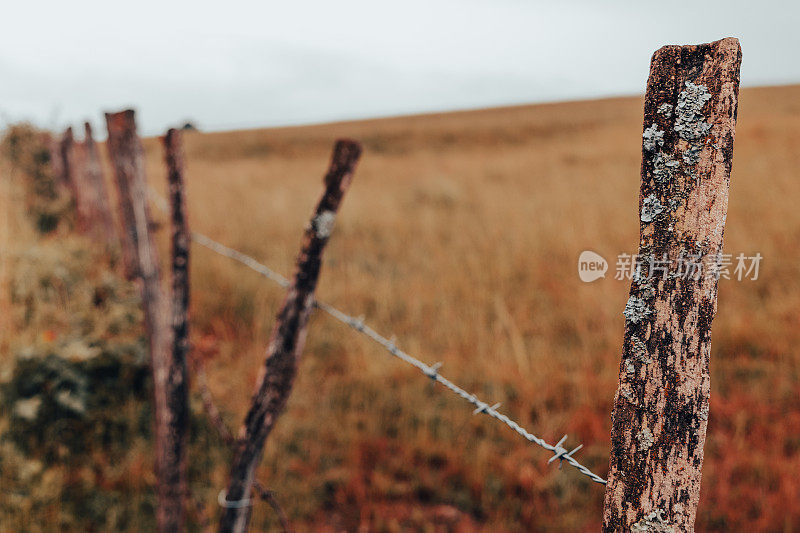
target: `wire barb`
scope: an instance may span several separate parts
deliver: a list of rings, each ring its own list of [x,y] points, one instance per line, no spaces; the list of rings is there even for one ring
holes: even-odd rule
[[[495,410],[502,404],[498,402],[494,404],[495,405],[490,406],[486,403],[482,402],[478,400],[480,406],[473,411],[473,415],[486,412],[489,410]]]
[[[548,460],[548,464],[549,464],[556,460],[559,460],[559,471],[562,467],[564,459],[565,460],[572,457],[574,453],[578,451],[583,448],[583,444],[579,445],[571,451],[567,453],[567,450],[561,446],[567,439],[567,435],[564,435],[560,441],[555,445],[555,452],[553,456]]]
[[[227,500],[227,495],[225,489],[222,489],[218,495],[218,502],[221,507],[226,508],[232,508],[236,509],[248,507],[252,506],[252,499],[250,498],[235,501],[231,501]]]
[[[438,373],[439,369],[442,367],[443,363],[441,362],[437,362],[432,365],[427,367],[428,368],[423,369],[423,373],[433,380],[434,382],[437,381]]]
[[[587,468],[574,458],[573,454],[582,448],[582,444],[569,452],[561,446],[566,440],[566,434],[555,446],[548,443],[543,439],[529,432],[512,419],[496,410],[500,404],[490,406],[475,395],[468,392],[440,374],[441,362],[429,365],[399,349],[393,339],[387,338],[366,325],[364,316],[354,317],[324,302],[316,301],[314,306],[342,323],[361,333],[383,347],[392,355],[417,369],[425,375],[475,407],[474,414],[484,414],[504,424],[527,440],[555,454],[548,460],[548,464],[558,459],[560,468],[565,461],[594,482],[605,485],[607,481]],[[248,267],[285,288],[289,287],[289,280],[249,256],[215,241],[204,235],[193,231],[192,239],[199,244],[219,254],[230,258]],[[150,188],[150,195],[158,207],[163,199]]]

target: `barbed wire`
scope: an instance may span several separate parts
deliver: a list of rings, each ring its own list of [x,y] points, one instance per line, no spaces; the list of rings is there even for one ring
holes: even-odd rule
[[[605,485],[606,480],[593,472],[574,458],[574,454],[582,448],[582,443],[570,451],[562,446],[567,438],[566,434],[554,445],[528,431],[508,416],[498,411],[500,403],[491,405],[451,381],[440,374],[441,362],[429,365],[398,348],[393,339],[387,338],[365,324],[363,316],[355,317],[343,312],[331,305],[317,300],[315,307],[370,339],[381,346],[393,356],[414,367],[433,381],[440,384],[456,395],[474,406],[473,415],[483,414],[503,423],[525,439],[553,453],[547,464],[559,460],[559,469],[565,461],[593,481]],[[193,241],[217,253],[240,263],[269,279],[284,288],[290,287],[289,280],[252,257],[222,244],[200,233],[192,232]],[[150,188],[150,197],[161,211],[168,212],[168,205],[165,199]]]

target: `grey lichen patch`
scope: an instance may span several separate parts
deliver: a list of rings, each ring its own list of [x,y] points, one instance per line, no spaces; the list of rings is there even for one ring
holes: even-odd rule
[[[638,404],[637,400],[633,392],[627,384],[620,388],[620,395],[624,398],[630,403],[634,405]]]
[[[334,212],[327,210],[315,216],[312,220],[312,227],[318,238],[324,239],[330,236],[333,228],[336,216]]]
[[[636,296],[631,296],[627,302],[623,314],[627,320],[635,324],[637,324],[651,317],[652,311],[644,300]]]
[[[652,362],[652,360],[649,356],[646,345],[644,343],[639,337],[635,335],[631,337],[631,352],[634,359],[644,364],[648,364]]]
[[[648,223],[653,221],[657,215],[661,213],[664,209],[663,206],[655,195],[651,194],[643,200],[643,203],[640,218],[642,222]]]
[[[658,146],[663,146],[664,142],[663,138],[664,136],[664,131],[658,130],[657,124],[653,123],[650,127],[646,128],[643,134],[643,146],[646,151],[650,152],[654,152]]]
[[[647,252],[648,248],[642,247],[640,251],[634,272],[632,274],[632,281],[637,284],[647,283],[650,279],[649,270],[655,259],[653,254]]]
[[[676,110],[676,119],[674,129],[682,139],[689,141],[699,139],[707,135],[712,126],[705,121],[701,111],[706,102],[711,99],[711,95],[705,85],[697,84],[688,81],[684,84],[686,88],[679,94]]]
[[[653,174],[656,181],[662,184],[668,184],[672,179],[674,170],[680,165],[679,161],[670,155],[658,152],[653,159]]]
[[[648,283],[641,286],[639,290],[640,297],[645,300],[649,300],[655,297],[655,289],[652,285]]]
[[[644,452],[654,445],[654,438],[652,433],[650,429],[645,426],[636,436],[639,443],[639,449]]]
[[[699,162],[700,158],[700,154],[703,148],[702,144],[696,143],[692,143],[686,150],[682,152],[682,158],[684,162],[689,165],[695,165]]]
[[[670,103],[664,103],[659,106],[657,113],[668,118],[672,117],[673,107]]]
[[[646,346],[642,340],[637,335],[632,335],[630,339],[630,348],[627,354],[627,359],[625,363],[626,372],[631,375],[635,374],[637,365],[635,364],[646,365],[653,361],[649,356]]]
[[[675,529],[663,518],[664,509],[658,509],[653,511],[631,526],[631,533],[675,533]]]
[[[702,406],[699,412],[699,418],[704,421],[707,421],[709,417],[709,407],[707,404]]]

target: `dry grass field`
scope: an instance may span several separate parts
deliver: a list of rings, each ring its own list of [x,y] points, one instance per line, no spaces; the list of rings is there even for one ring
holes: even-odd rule
[[[616,386],[629,281],[613,280],[617,254],[636,252],[642,98],[627,98],[386,119],[306,127],[186,135],[189,216],[192,228],[290,275],[304,225],[318,196],[334,139],[348,136],[363,142],[364,152],[326,254],[317,296],[397,339],[398,346],[428,362],[443,362],[442,373],[490,402],[502,402],[502,410],[551,443],[568,433],[567,445],[584,443],[578,458],[600,475],[607,474],[611,403]],[[275,492],[299,531],[598,531],[604,490],[570,468],[546,464],[549,454],[485,417],[473,416],[471,408],[330,317],[317,313],[312,319],[300,373],[287,410],[270,439],[258,477]],[[712,401],[697,531],[800,531],[800,138],[800,86],[742,90],[724,251],[764,256],[758,281],[722,280],[712,342]],[[238,428],[247,408],[283,290],[248,269],[196,245],[192,259],[192,317],[195,357],[206,361],[211,390],[230,425]],[[226,451],[220,447],[192,469],[194,495],[212,506],[227,479]],[[144,446],[115,481],[133,501],[153,489]],[[583,284],[577,276],[577,255],[588,248],[611,262],[607,278]],[[158,139],[146,139],[148,179],[158,191],[166,189],[163,156]],[[254,531],[276,525],[268,505],[258,504],[253,515]],[[31,517],[49,531],[59,508],[55,501],[47,513]],[[3,358],[21,348],[19,339],[5,339]],[[4,239],[34,237],[3,228]],[[168,233],[162,229],[160,246],[166,251]]]

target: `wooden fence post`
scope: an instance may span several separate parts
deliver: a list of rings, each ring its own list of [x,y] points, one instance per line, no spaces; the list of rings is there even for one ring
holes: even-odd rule
[[[72,127],[68,127],[63,134],[59,142],[58,149],[59,162],[56,166],[60,171],[58,178],[61,184],[68,192],[74,203],[76,212],[76,222],[80,230],[82,222],[80,209],[81,203],[79,197],[80,191],[77,183],[78,173],[77,168],[79,165],[78,156],[75,145]]]
[[[60,170],[59,179],[69,193],[74,203],[75,213],[75,226],[80,233],[87,233],[93,226],[91,188],[86,180],[86,157],[85,146],[74,141],[73,129],[69,126],[63,135],[59,144],[59,150],[60,162],[54,167]]]
[[[180,487],[185,494],[186,437],[189,424],[189,413],[187,356],[190,348],[189,331],[189,263],[191,239],[187,218],[184,183],[184,157],[181,134],[178,130],[170,129],[163,139],[168,175],[172,233],[171,240],[172,290],[171,321],[173,340],[171,357],[168,363],[167,389],[166,394],[168,403],[170,447],[166,450],[171,456],[168,462],[178,467],[170,470],[169,474],[176,477],[170,480],[171,484]]]
[[[148,191],[144,172],[143,149],[136,131],[134,111],[129,110],[106,115],[108,131],[108,148],[114,166],[124,224],[124,233],[128,241],[136,246],[128,252],[137,263],[129,266],[139,283],[149,345],[154,392],[156,469],[158,502],[157,521],[159,532],[181,531],[185,529],[183,508],[185,485],[176,450],[181,450],[183,434],[174,432],[174,416],[169,399],[170,361],[172,357],[173,337],[168,302],[160,286],[160,276],[157,252],[150,229],[150,219],[147,201]]]
[[[72,187],[70,157],[71,159],[71,148],[74,141],[74,137],[72,128],[68,127],[57,141],[57,165],[54,166],[57,168],[57,179],[61,185],[72,193],[71,189]]]
[[[643,267],[635,272],[624,313],[626,322],[618,391],[615,397],[612,420],[610,471],[605,498],[604,532],[664,532],[693,531],[699,495],[704,446],[709,409],[710,382],[709,371],[711,322],[715,314],[720,257],[727,205],[737,107],[741,51],[737,39],[730,38],[697,46],[665,46],[652,57],[644,108],[643,159],[641,170],[639,258]]]
[[[140,188],[135,182],[140,181],[145,188],[143,149],[136,133],[133,110],[105,115],[108,133],[107,148],[114,172],[120,214],[119,235],[124,274],[127,279],[134,280],[140,273],[138,252],[140,233],[137,229],[137,220],[133,202],[133,187]],[[147,220],[140,221],[146,226]],[[146,194],[145,190],[140,194]]]
[[[224,509],[219,528],[220,532],[242,532],[246,530],[249,518],[255,469],[260,460],[267,437],[285,406],[293,384],[305,340],[307,322],[314,303],[314,294],[321,266],[322,253],[331,233],[338,208],[352,180],[353,172],[361,152],[361,146],[354,141],[340,140],[335,145],[331,164],[324,181],[325,190],[306,229],[294,276],[272,332],[265,363],[261,370],[250,408],[241,431],[243,438],[237,445],[228,488],[222,501]]]
[[[61,143],[57,136],[48,132],[46,134],[46,144],[49,154],[50,161],[49,162],[53,179],[59,192],[61,192],[65,185],[63,163],[61,152]]]
[[[87,214],[89,221],[87,230],[108,246],[113,246],[116,242],[116,238],[113,217],[98,150],[94,140],[91,126],[89,122],[84,122],[85,138],[83,145],[83,159],[81,167],[82,177],[80,181],[85,187],[83,195],[87,209]]]

